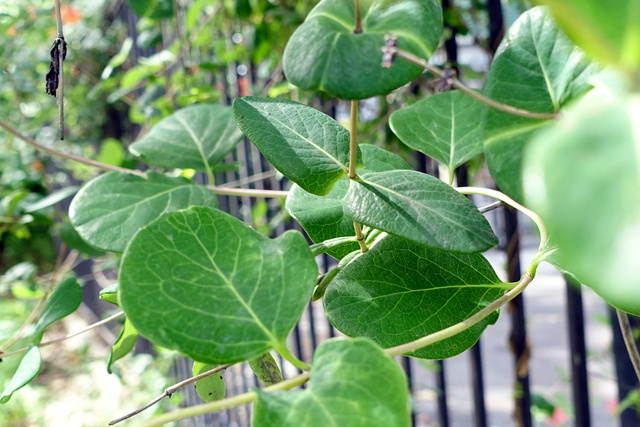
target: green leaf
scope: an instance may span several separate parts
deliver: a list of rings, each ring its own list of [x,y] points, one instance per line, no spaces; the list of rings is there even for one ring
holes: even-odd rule
[[[481,252],[494,246],[499,242],[489,224],[472,202],[445,183],[432,176],[414,171],[389,171],[377,173],[366,173],[356,180],[352,180],[344,202],[344,214],[355,221],[428,246],[447,250],[463,252]]]
[[[129,150],[147,164],[154,166],[166,168],[188,168],[206,171],[222,161],[236,146],[242,138],[242,134],[237,127],[233,118],[233,113],[230,107],[217,105],[196,105],[181,109],[160,121],[142,138],[130,146]]]
[[[99,298],[115,305],[118,305],[118,292],[119,284],[115,283],[101,290],[99,294]]]
[[[100,162],[113,165],[118,166],[122,165],[125,155],[123,145],[116,139],[112,138],[106,138],[101,144],[97,159]]]
[[[226,394],[226,384],[222,372],[218,372],[196,381],[195,380],[194,387],[198,395],[203,401],[208,402],[223,399]],[[195,361],[192,368],[192,375],[195,376],[216,368],[217,365],[208,364],[196,361]]]
[[[586,59],[581,51],[559,30],[545,7],[536,7],[524,13],[511,27],[500,45],[490,69],[484,94],[500,102],[531,111],[546,113],[556,112],[589,89],[588,79],[595,69]],[[502,191],[519,201],[523,200],[522,183],[522,157],[528,142],[538,130],[551,121],[533,119],[511,115],[488,107],[485,125],[485,153],[490,172]]]
[[[483,134],[482,123],[477,119],[482,116],[483,104],[459,91],[450,91],[431,96],[408,107],[394,112],[389,119],[391,128],[401,141],[410,147],[432,157],[446,166],[450,172],[483,151]]]
[[[556,126],[539,135],[532,144],[527,160],[526,176],[528,201],[543,218],[554,243],[558,246],[563,266],[612,305],[635,315],[640,315],[640,266],[637,256],[640,251],[640,129],[638,119],[640,115],[640,97],[636,95],[625,97],[616,96],[597,88],[582,100],[575,110],[568,113]]]
[[[138,232],[127,248],[122,261],[119,285],[120,303],[128,318],[140,333],[160,346],[180,351],[195,360],[214,364],[233,363],[254,357],[272,348],[281,348],[288,334],[298,320],[310,299],[317,276],[317,266],[304,237],[298,232],[289,231],[274,240],[268,239],[231,216],[220,211],[201,207],[195,207],[182,211],[170,213]]]
[[[104,80],[108,79],[111,75],[114,69],[118,67],[123,64],[126,60],[133,46],[133,38],[130,37],[126,37],[122,44],[119,52],[114,56],[110,59],[107,65],[103,71],[101,75],[101,79]]]
[[[169,18],[173,16],[173,4],[172,0],[127,0],[129,7],[140,17],[144,17],[146,16],[155,19]]]
[[[286,207],[291,215],[305,230],[312,241],[317,243],[337,237],[354,236],[353,220],[345,216],[343,211],[342,202],[348,190],[349,181],[346,177],[337,182],[329,193],[324,196],[316,196],[305,191],[296,184],[292,187],[286,201]],[[360,144],[363,162],[366,166],[366,170],[378,172],[397,169],[410,169],[409,165],[398,156],[376,146]],[[349,253],[359,248],[358,244],[354,242],[328,251],[326,252],[335,258],[340,259]]]
[[[37,344],[41,341],[44,330],[50,325],[74,312],[78,308],[82,301],[82,289],[75,278],[68,278],[61,282],[55,289],[47,301],[35,325],[33,336],[33,344]]]
[[[371,338],[383,347],[391,347],[412,341],[460,322],[474,314],[504,294],[505,285],[498,278],[488,261],[481,254],[463,254],[431,249],[403,239],[387,236],[369,250],[344,267],[333,280],[324,297],[325,311],[330,322],[339,330],[349,336],[363,336]],[[464,332],[410,354],[412,356],[430,359],[440,359],[455,356],[473,345],[487,325],[495,323],[498,316],[496,312]]]
[[[277,363],[269,351],[253,358],[249,359],[248,364],[256,376],[266,385],[272,385],[283,381],[282,373]]]
[[[346,427],[402,427],[411,426],[407,380],[400,366],[376,345],[367,339],[335,339],[326,341],[315,351],[309,386],[306,390],[268,393],[257,389],[258,396],[253,422],[253,427],[315,427],[319,426]]]
[[[72,225],[68,222],[64,222],[58,226],[57,230],[64,244],[70,249],[74,249],[78,251],[83,255],[87,257],[96,258],[105,255],[106,252],[98,249],[84,241]]]
[[[0,396],[0,404],[4,404],[8,402],[14,392],[28,384],[36,377],[40,370],[41,366],[41,355],[39,350],[36,346],[31,346],[24,356],[20,363],[16,372]]]
[[[262,153],[281,173],[312,194],[323,195],[328,194],[335,182],[347,174],[349,159],[349,132],[334,119],[311,107],[289,100],[252,97],[243,97],[235,100],[233,106],[237,123],[240,128]]]
[[[632,72],[640,67],[640,29],[638,25],[640,21],[640,0],[616,0],[604,2],[597,0],[537,0],[547,5],[560,25],[572,39],[577,44],[588,53],[623,70]]]
[[[55,205],[60,202],[77,193],[80,187],[74,186],[66,186],[61,189],[54,192],[48,195],[33,203],[30,203],[23,206],[23,212],[28,213],[32,213]]]
[[[112,365],[118,360],[129,354],[134,347],[138,336],[138,334],[136,330],[127,319],[125,319],[121,333],[114,344],[113,344],[107,364],[107,371],[110,375],[112,372]]]
[[[72,201],[69,213],[70,221],[82,238],[95,247],[109,251],[122,252],[136,231],[160,217],[164,213],[197,205],[217,207],[217,197],[207,188],[193,185],[191,181],[181,178],[173,178],[150,172],[146,179],[132,174],[113,172],[94,178],[82,189]]]
[[[310,12],[305,21],[294,33],[287,44],[283,58],[283,68],[288,81],[303,89],[323,91],[333,96],[344,99],[362,99],[387,93],[414,79],[421,74],[422,69],[406,61],[396,60],[389,69],[381,67],[382,56],[381,49],[385,44],[384,37],[388,34],[398,35],[398,46],[427,60],[437,46],[442,33],[442,12],[438,0],[389,0],[385,1],[361,0],[362,33],[354,35],[355,23],[354,1],[323,0]]]

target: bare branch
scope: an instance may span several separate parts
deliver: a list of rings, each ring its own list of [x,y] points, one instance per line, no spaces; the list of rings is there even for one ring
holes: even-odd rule
[[[130,418],[140,413],[159,402],[165,397],[169,397],[178,390],[183,387],[194,382],[224,370],[232,366],[232,364],[228,364],[226,365],[222,365],[210,370],[193,377],[184,380],[176,384],[165,389],[163,393],[155,398],[145,405],[126,415],[109,422],[109,425],[113,425]]]

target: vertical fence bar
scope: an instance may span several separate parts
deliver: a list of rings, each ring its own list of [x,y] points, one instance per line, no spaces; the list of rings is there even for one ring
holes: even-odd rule
[[[438,390],[438,396],[437,400],[438,408],[438,416],[440,427],[449,427],[450,424],[446,392],[446,386],[445,365],[443,360],[438,360],[437,363],[439,369],[436,375],[436,386]]]
[[[629,358],[619,325],[616,313],[614,309],[609,309],[609,313],[612,327],[613,337],[613,346],[616,375],[618,382],[618,390],[619,402],[623,401],[633,389],[637,390],[640,385],[634,369]],[[635,427],[640,426],[640,416],[633,405],[620,413],[620,427]],[[630,322],[632,327],[637,327],[639,322],[637,317],[630,316]]]
[[[484,380],[481,347],[481,339],[469,350],[470,359],[470,366],[474,407],[474,423],[476,427],[487,427],[487,418],[485,398]],[[464,187],[469,185],[468,178],[468,168],[466,164],[456,169],[455,173],[458,186]]]
[[[570,362],[572,374],[572,390],[574,406],[575,420],[576,426],[585,427],[591,427],[587,370],[583,302],[580,284],[569,276],[565,275],[566,284],[567,306],[567,317],[569,333],[570,347]]]
[[[532,427],[530,386],[529,381],[529,365],[530,351],[525,324],[525,312],[522,293],[508,304],[512,318],[512,327],[509,339],[511,349],[515,359],[515,398],[514,419],[516,427]],[[507,259],[508,264],[507,271],[508,280],[514,282],[520,279],[521,272],[520,263],[520,249],[517,211],[509,207],[505,207],[504,211]]]
[[[474,406],[474,423],[476,427],[487,427],[487,419],[486,406],[484,396],[484,381],[482,361],[481,350],[481,341],[479,340],[470,350],[470,365]]]

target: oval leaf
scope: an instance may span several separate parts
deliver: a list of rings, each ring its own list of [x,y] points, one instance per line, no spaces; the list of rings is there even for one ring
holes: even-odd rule
[[[236,146],[242,138],[242,134],[237,127],[233,118],[233,113],[230,107],[218,105],[195,105],[177,111],[159,122],[142,138],[130,146],[129,150],[147,164],[154,166],[166,168],[186,168],[206,171],[222,161]]]
[[[408,107],[394,112],[389,119],[391,128],[401,141],[410,147],[432,157],[446,166],[451,171],[483,151],[483,135],[482,122],[477,119],[482,116],[483,104],[459,91],[450,91],[431,96]]]
[[[352,427],[407,427],[411,425],[407,380],[403,371],[397,363],[372,342],[366,339],[336,339],[323,342],[315,352],[311,372],[311,378],[307,390],[268,393],[257,389],[258,396],[253,422],[253,427],[306,427],[329,426]]]
[[[138,334],[136,330],[127,319],[125,319],[121,333],[112,347],[109,358],[107,362],[107,370],[110,375],[112,372],[112,365],[118,360],[124,357],[132,351],[138,338]]]
[[[119,290],[121,307],[138,332],[162,347],[178,350],[195,360],[213,364],[232,363],[249,359],[282,344],[302,313],[311,296],[317,277],[317,266],[304,238],[300,233],[291,231],[273,240],[268,239],[231,216],[220,211],[201,207],[194,207],[187,210],[167,214],[136,234],[124,254],[120,273]]]
[[[0,396],[0,404],[4,404],[9,401],[13,393],[28,384],[36,377],[40,370],[42,361],[40,352],[38,348],[34,346],[32,346],[26,353],[20,363],[16,372]]]
[[[553,241],[558,247],[562,265],[586,285],[591,287],[610,304],[632,314],[640,315],[640,266],[637,256],[640,251],[640,130],[638,119],[640,115],[640,97],[619,98],[599,91],[591,93],[555,127],[539,135],[533,142],[527,157],[526,179],[528,200],[545,221]]]
[[[164,213],[186,208],[193,205],[217,207],[217,198],[211,191],[203,187],[193,185],[191,181],[181,178],[173,178],[150,172],[147,179],[127,173],[112,172],[93,179],[82,189],[72,201],[69,212],[70,220],[82,238],[92,245],[104,250],[123,252],[128,242],[138,230],[158,218]]]
[[[33,334],[33,344],[39,344],[45,329],[50,325],[76,311],[82,301],[82,289],[75,278],[67,278],[59,284],[51,295],[37,320]]]
[[[466,319],[504,294],[505,286],[498,278],[488,261],[481,254],[461,254],[427,248],[409,241],[391,236],[387,236],[368,251],[352,261],[334,278],[324,297],[324,305],[328,320],[339,330],[349,336],[363,336],[371,338],[383,347],[390,347],[406,343],[443,329]],[[414,352],[411,356],[432,359],[440,359],[454,356],[472,346],[486,327],[497,320],[498,311],[473,327],[453,337]]]
[[[240,128],[262,153],[281,173],[307,191],[319,195],[327,195],[335,182],[347,174],[349,159],[349,132],[334,119],[313,108],[296,102],[280,99],[272,99],[253,97],[244,97],[235,100],[233,106],[236,119]]]
[[[349,179],[345,178],[338,181],[326,196],[316,196],[305,191],[297,185],[293,186],[286,200],[286,207],[291,215],[304,229],[313,242],[318,243],[332,238],[355,235],[353,220],[344,215],[342,203],[349,186]],[[379,172],[388,170],[403,169],[410,169],[409,165],[398,156],[378,147],[370,145],[361,144],[362,158],[367,171]],[[339,259],[359,248],[358,243],[352,242],[326,252],[337,259]]]
[[[333,0],[323,0],[310,12],[305,21],[294,33],[287,44],[283,58],[283,68],[288,80],[300,88],[324,91],[333,96],[344,99],[362,99],[387,93],[414,79],[421,74],[422,68],[398,59],[389,69],[381,67],[382,56],[381,49],[385,45],[384,37],[388,34],[398,35],[398,46],[426,59],[432,54],[439,42],[442,30],[442,12],[438,0],[391,0],[385,1],[361,0],[362,33],[355,34],[355,10],[353,1]]]
[[[550,113],[557,111],[589,89],[588,79],[595,69],[586,59],[582,52],[562,33],[544,7],[536,7],[524,13],[511,27],[500,45],[490,69],[485,89],[486,95],[500,102],[535,112]],[[522,202],[522,157],[527,143],[539,128],[550,122],[511,115],[488,107],[485,125],[485,153],[490,172],[501,189],[515,199]]]
[[[352,180],[347,194],[344,200],[344,213],[353,220],[387,232],[431,247],[462,252],[481,252],[494,246],[499,242],[489,224],[472,202],[445,183],[432,176],[414,171],[388,171],[377,173],[367,173],[357,180]]]

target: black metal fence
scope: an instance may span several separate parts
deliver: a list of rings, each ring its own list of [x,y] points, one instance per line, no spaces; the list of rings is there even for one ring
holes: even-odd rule
[[[407,358],[397,358],[408,375],[413,399],[413,425],[418,426],[512,426],[555,425],[640,427],[636,401],[618,415],[613,407],[627,398],[639,385],[625,350],[615,315],[589,293],[589,309],[585,308],[583,288],[550,272],[536,279],[530,288],[535,289],[539,282],[545,291],[529,301],[529,290],[503,308],[498,325],[489,328],[478,343],[465,353],[450,360],[430,362]],[[504,279],[517,281],[521,273],[521,259],[530,248],[531,234],[528,227],[514,211],[502,208],[487,213],[502,243],[489,255],[504,267]],[[228,160],[240,164],[240,169],[216,175],[216,185],[258,189],[286,189],[288,182],[280,178],[255,147],[245,139]],[[249,223],[259,216],[260,220],[272,225],[274,234],[280,234],[286,228],[300,228],[288,219],[281,200],[220,196],[220,208]],[[311,303],[291,335],[290,344],[296,356],[308,361],[319,343],[339,334],[326,320],[320,303]],[[249,426],[252,407],[246,406],[183,421],[183,426]],[[239,364],[225,371],[229,395],[241,393],[259,385],[247,364]],[[228,102],[241,94],[237,64],[230,64],[223,72],[224,99]],[[496,47],[502,33],[503,19],[499,0],[487,0],[490,13],[491,46]],[[530,309],[554,317],[541,339],[531,340],[536,326],[529,323],[532,318]],[[114,17],[127,23],[129,35],[136,38],[136,17],[122,4],[114,10]],[[190,376],[190,362],[181,358],[174,366],[175,376],[181,379]],[[445,43],[447,59],[457,61],[458,47],[453,37]],[[536,357],[548,353],[556,371],[549,373],[549,364],[536,371]],[[415,162],[425,172],[436,173],[433,162],[421,155]],[[200,403],[194,391],[188,388],[184,392],[184,406]],[[317,258],[321,269],[327,270],[336,262],[325,255]],[[593,383],[606,384],[607,394],[594,396]],[[299,372],[282,360],[285,379]],[[317,102],[323,111],[335,113],[336,102],[326,103]],[[597,372],[589,365],[594,359],[608,367]],[[457,173],[458,183],[466,181],[466,171]],[[561,335],[567,337],[560,345],[554,339]],[[599,350],[587,350],[595,341]],[[545,337],[553,343],[552,347],[545,346]],[[87,303],[97,294],[87,293]],[[557,379],[537,381],[541,376]],[[553,282],[551,287],[543,285],[548,279]],[[556,289],[544,296],[546,289]],[[250,66],[247,78],[252,79]],[[137,55],[149,54],[138,50]],[[593,314],[593,306],[599,314]]]

